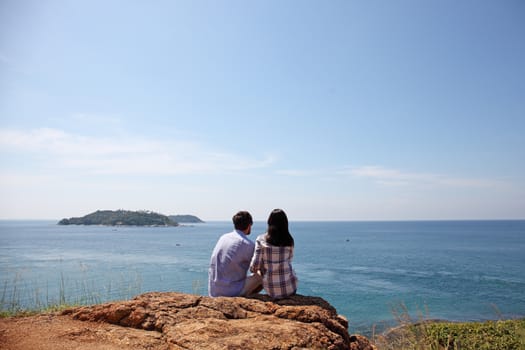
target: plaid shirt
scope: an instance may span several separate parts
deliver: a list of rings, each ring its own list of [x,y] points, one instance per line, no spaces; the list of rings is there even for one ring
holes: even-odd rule
[[[260,271],[263,277],[263,286],[269,296],[276,298],[283,298],[294,294],[297,289],[297,278],[291,264],[293,256],[294,246],[284,246],[282,247],[274,246],[266,242],[265,238],[265,234],[257,237],[255,244],[255,251],[250,266],[250,271],[254,273]]]

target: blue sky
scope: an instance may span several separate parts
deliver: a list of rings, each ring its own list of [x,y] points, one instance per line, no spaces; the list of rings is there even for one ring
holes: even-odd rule
[[[291,220],[525,219],[525,1],[508,1],[97,1],[1,0],[0,9],[0,219],[54,219],[84,215],[98,209],[152,210],[166,214],[194,214],[206,220],[229,220],[236,210],[250,210],[256,220],[265,220],[273,208],[284,208]]]

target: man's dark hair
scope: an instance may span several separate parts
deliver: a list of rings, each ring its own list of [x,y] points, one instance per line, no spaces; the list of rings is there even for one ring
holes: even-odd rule
[[[247,230],[248,226],[253,224],[252,216],[251,216],[249,212],[245,211],[240,211],[234,215],[232,219],[235,229],[242,231]]]

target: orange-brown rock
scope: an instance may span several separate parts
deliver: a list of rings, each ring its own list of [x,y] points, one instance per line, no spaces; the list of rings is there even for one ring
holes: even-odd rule
[[[187,294],[153,292],[140,295],[129,301],[114,302],[65,310],[61,314],[11,320],[18,323],[19,328],[48,327],[50,336],[55,331],[55,338],[60,339],[62,346],[54,347],[60,349],[82,348],[99,349],[268,349],[337,349],[370,350],[375,349],[365,337],[348,335],[346,318],[338,315],[335,309],[322,298],[297,295],[286,299],[272,301],[269,297],[261,295],[251,298],[214,298]],[[14,334],[10,334],[10,330],[14,330],[6,320],[0,320],[0,348],[17,350],[25,347],[15,347],[12,342]],[[67,329],[61,329],[58,324],[70,322]],[[52,347],[37,346],[33,348],[44,349],[51,349]],[[18,340],[28,340],[19,334]]]

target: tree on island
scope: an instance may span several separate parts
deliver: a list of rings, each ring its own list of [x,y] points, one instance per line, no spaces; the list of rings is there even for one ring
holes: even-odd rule
[[[179,224],[175,221],[164,215],[149,211],[135,211],[119,210],[115,211],[107,210],[100,210],[82,217],[73,217],[68,219],[64,218],[57,223],[60,225],[96,225],[119,226],[178,226]]]

